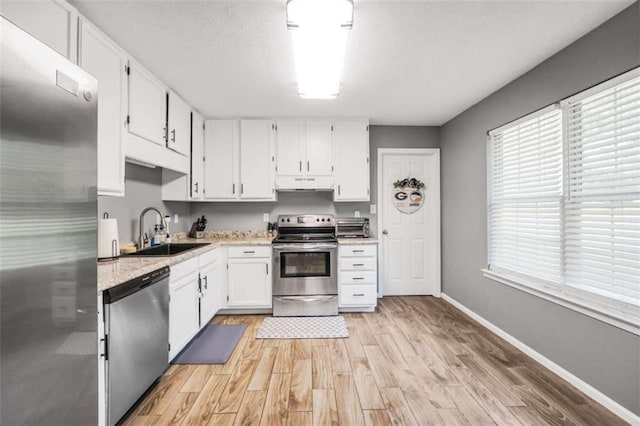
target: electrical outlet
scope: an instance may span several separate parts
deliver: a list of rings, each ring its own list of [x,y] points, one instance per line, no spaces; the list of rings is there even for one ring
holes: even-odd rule
[[[377,214],[377,206],[375,204],[371,204],[370,207],[370,214]]]
[[[360,218],[360,211],[354,211],[354,217],[356,218]]]
[[[269,215],[268,213],[264,213],[263,216],[263,221],[264,223],[268,223],[269,221]]]
[[[174,224],[178,224],[179,222],[179,217],[177,213],[175,215],[174,213],[174,218],[173,220]]]

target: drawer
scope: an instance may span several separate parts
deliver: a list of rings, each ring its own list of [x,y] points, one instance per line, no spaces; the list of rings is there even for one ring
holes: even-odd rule
[[[377,246],[374,244],[369,244],[365,245],[340,245],[340,257],[375,257],[377,254]]]
[[[365,306],[375,305],[377,301],[377,289],[376,285],[349,285],[340,287],[340,305],[342,306],[351,305],[349,306],[358,305],[367,305]]]
[[[236,247],[228,247],[228,258],[267,258],[271,257],[271,246],[238,246]]]
[[[202,267],[218,261],[219,257],[219,249],[214,249],[212,250],[207,252],[200,255],[199,255],[198,259],[199,263],[199,267],[202,268]]]
[[[377,271],[341,271],[339,274],[340,285],[349,284],[377,284]]]
[[[371,270],[375,271],[376,267],[377,259],[374,257],[344,257],[340,259],[340,270],[344,271],[363,270]]]

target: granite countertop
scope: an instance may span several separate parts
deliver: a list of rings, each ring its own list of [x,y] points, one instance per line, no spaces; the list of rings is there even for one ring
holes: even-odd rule
[[[224,245],[270,245],[273,237],[264,232],[229,231],[229,232],[206,231],[204,239],[195,239],[187,238],[185,232],[173,235],[172,242],[179,243],[208,243],[210,244],[173,256],[158,256],[148,257],[122,256],[117,260],[98,263],[98,292],[104,291],[130,280],[164,267],[174,265]]]
[[[274,237],[266,232],[240,231],[205,231],[205,238],[201,239],[188,238],[185,233],[177,233],[172,236],[172,243],[208,243],[210,244],[173,256],[158,256],[148,257],[122,256],[117,260],[98,263],[98,292],[104,291],[130,280],[166,266],[171,266],[192,258],[221,246],[236,245],[270,245]],[[378,244],[378,240],[374,238],[338,238],[339,244]]]

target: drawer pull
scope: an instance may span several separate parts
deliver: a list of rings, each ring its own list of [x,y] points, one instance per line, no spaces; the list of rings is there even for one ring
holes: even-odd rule
[[[352,253],[361,253],[365,251],[363,249],[355,250],[356,249],[352,250]]]
[[[253,254],[256,252],[254,251],[243,251],[244,254]]]
[[[353,267],[357,267],[364,266],[364,264],[360,263],[356,263],[358,264],[352,264]]]
[[[357,293],[359,294],[353,294],[354,297],[362,297],[366,294],[362,293]]]
[[[364,280],[364,277],[354,277],[351,279],[356,280]]]

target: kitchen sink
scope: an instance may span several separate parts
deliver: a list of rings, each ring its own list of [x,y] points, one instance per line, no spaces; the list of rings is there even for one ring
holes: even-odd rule
[[[143,249],[138,251],[134,253],[126,254],[121,255],[123,256],[172,256],[191,250],[204,246],[208,245],[210,243],[169,243]]]

